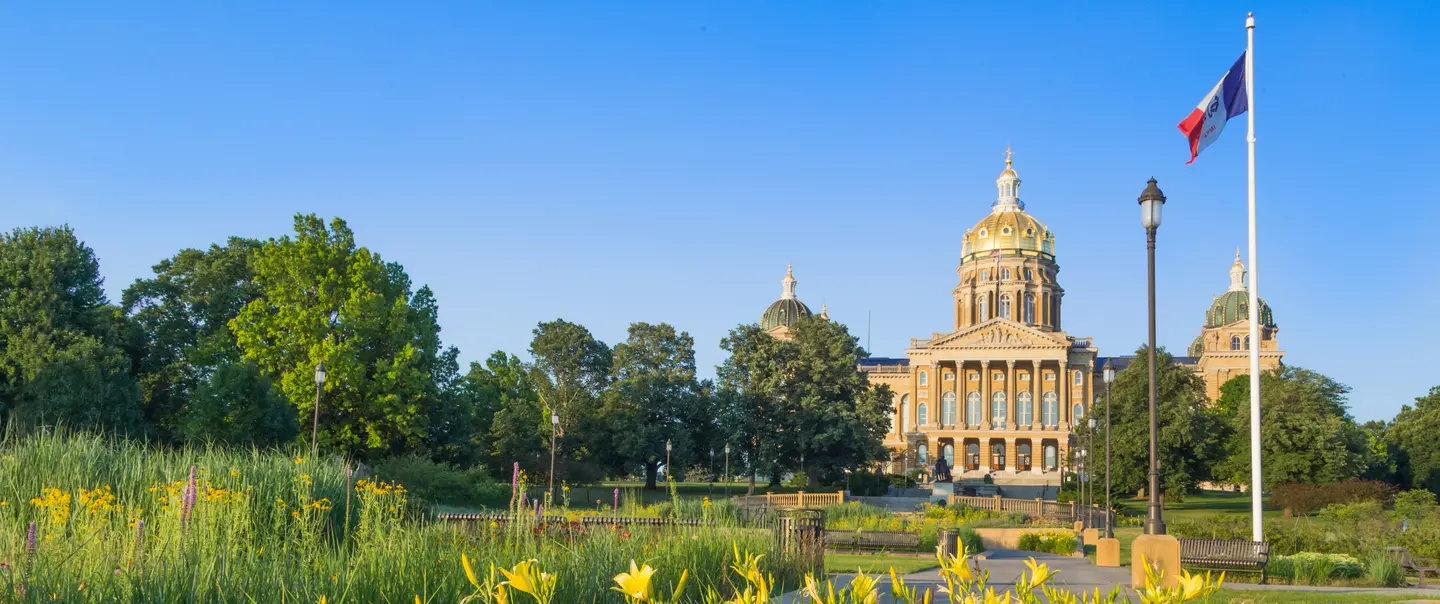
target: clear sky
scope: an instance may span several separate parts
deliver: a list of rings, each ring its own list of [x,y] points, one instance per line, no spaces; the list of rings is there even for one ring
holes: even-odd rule
[[[344,217],[360,239],[438,294],[444,339],[473,361],[499,349],[523,354],[535,323],[559,317],[579,322],[613,345],[631,321],[669,322],[695,336],[703,375],[724,359],[718,341],[736,324],[753,321],[778,294],[786,263],[795,263],[799,297],[817,311],[822,303],[878,356],[900,356],[909,339],[949,330],[961,233],[987,213],[1007,144],[1013,146],[1028,209],[1056,232],[1068,332],[1095,338],[1103,354],[1128,354],[1145,340],[1144,239],[1135,198],[1153,174],[1169,197],[1158,239],[1160,343],[1179,353],[1198,334],[1206,305],[1228,285],[1227,268],[1246,235],[1243,118],[1192,166],[1177,124],[1244,50],[1246,10],[1257,12],[1257,94],[1261,294],[1274,307],[1286,362],[1321,371],[1353,387],[1352,410],[1359,419],[1387,418],[1440,381],[1436,223],[1438,3],[1197,2],[1193,3],[728,2],[118,3],[0,3],[0,227],[69,223],[99,254],[111,299],[163,257],[238,235],[265,238],[286,234],[297,211]]]

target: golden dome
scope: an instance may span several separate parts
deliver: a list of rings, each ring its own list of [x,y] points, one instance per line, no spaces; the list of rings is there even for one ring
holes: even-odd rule
[[[962,240],[962,255],[966,256],[998,250],[1005,251],[1030,251],[1053,255],[1054,236],[1045,225],[1022,210],[998,211],[984,217],[966,232]]]

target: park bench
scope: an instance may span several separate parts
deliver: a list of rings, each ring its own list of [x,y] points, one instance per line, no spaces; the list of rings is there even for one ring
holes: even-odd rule
[[[886,550],[894,548],[917,548],[919,544],[919,534],[910,532],[875,531],[835,530],[826,530],[824,537],[826,547],[850,548],[856,551],[863,550]]]
[[[1399,564],[1404,571],[1416,572],[1419,577],[1419,587],[1425,587],[1426,573],[1433,573],[1440,578],[1440,567],[1433,561],[1427,558],[1420,558],[1412,556],[1406,547],[1386,547],[1385,551],[1386,555]]]
[[[1242,540],[1194,539],[1179,539],[1182,566],[1201,569],[1220,570],[1254,570],[1260,572],[1260,584],[1266,583],[1266,571],[1271,543]]]

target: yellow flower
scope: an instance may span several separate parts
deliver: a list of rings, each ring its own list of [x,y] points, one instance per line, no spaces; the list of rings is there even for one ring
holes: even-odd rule
[[[547,604],[552,601],[557,576],[550,573],[541,572],[538,567],[538,560],[532,559],[515,564],[512,570],[500,569],[501,573],[505,576],[510,587],[534,597],[539,604]]]
[[[302,457],[297,456],[294,461],[295,461],[296,465],[301,464],[306,460]]]
[[[240,471],[237,469],[232,469],[230,473],[231,477],[236,477],[240,476]]]
[[[466,577],[472,585],[480,590],[481,586],[477,579],[472,566],[466,554],[462,553],[462,564]]]
[[[635,560],[630,560],[630,573],[622,573],[615,576],[614,580],[618,586],[611,589],[623,594],[628,601],[636,601],[643,602],[649,600],[651,589],[651,582],[655,570],[647,564],[642,567],[637,567]]]

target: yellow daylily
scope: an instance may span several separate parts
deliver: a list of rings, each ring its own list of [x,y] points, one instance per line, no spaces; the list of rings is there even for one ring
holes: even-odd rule
[[[462,553],[462,563],[465,574],[470,583],[477,589],[482,589],[482,587],[476,576],[471,564],[466,554]]]
[[[502,568],[498,570],[506,579],[506,585],[531,596],[540,604],[549,604],[552,600],[557,577],[550,573],[546,573],[539,570],[537,560],[533,559],[515,564],[515,568],[508,570]]]
[[[651,583],[655,570],[647,564],[642,567],[638,567],[635,561],[631,559],[629,572],[616,575],[613,579],[618,586],[611,589],[622,593],[628,601],[644,602],[649,601],[651,592]]]

